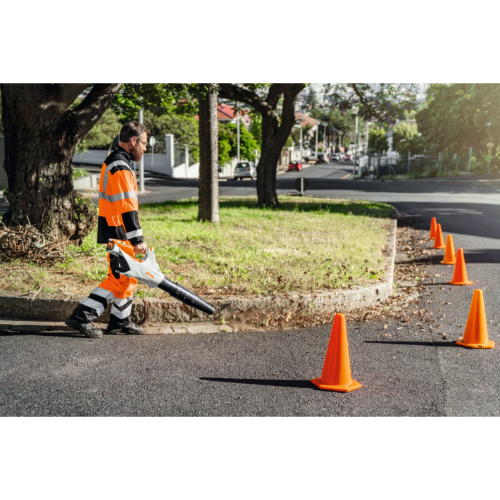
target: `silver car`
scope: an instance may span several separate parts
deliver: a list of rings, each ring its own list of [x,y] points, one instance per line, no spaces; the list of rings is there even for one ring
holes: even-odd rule
[[[236,180],[246,178],[251,178],[251,180],[256,179],[257,175],[255,164],[252,162],[248,161],[246,162],[241,162],[237,163],[234,173],[234,179]]]

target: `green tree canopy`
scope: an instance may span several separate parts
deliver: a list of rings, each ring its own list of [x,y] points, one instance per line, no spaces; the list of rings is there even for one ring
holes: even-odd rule
[[[151,135],[158,137],[162,137],[168,134],[172,134],[179,143],[187,146],[190,152],[194,154],[195,158],[198,158],[199,146],[199,137],[198,132],[199,124],[196,118],[184,115],[175,114],[175,110],[172,106],[168,106],[171,112],[157,116],[152,111],[144,111],[144,123],[148,128]]]
[[[237,125],[232,123],[226,124],[219,124],[219,160],[221,165],[229,163],[231,159],[237,157]],[[255,161],[256,157],[255,150],[260,151],[260,147],[252,133],[247,130],[245,126],[241,125],[240,128],[240,157],[242,160]]]
[[[416,123],[401,122],[394,127],[393,142],[392,146],[394,150],[396,150],[402,155],[407,155],[410,151],[412,154],[419,153],[423,150],[423,144],[422,140],[419,136],[418,128]]]
[[[428,147],[433,145],[436,150],[442,151],[447,150],[452,153],[466,154],[471,146],[478,156],[487,155],[491,136],[496,147],[500,142],[500,84],[432,84],[427,93],[426,107],[418,112],[416,116],[419,129]]]
[[[351,112],[342,112],[336,106],[329,109],[319,109],[317,108],[310,111],[310,116],[322,122],[344,134],[348,133],[354,129],[354,121],[355,119]]]
[[[108,108],[99,120],[84,138],[77,146],[76,151],[78,153],[84,152],[90,149],[107,149],[119,133],[121,128],[120,117],[115,112]]]
[[[369,149],[372,150],[383,153],[387,151],[389,147],[389,144],[386,136],[386,132],[384,128],[380,128],[375,125],[371,125],[369,129]]]

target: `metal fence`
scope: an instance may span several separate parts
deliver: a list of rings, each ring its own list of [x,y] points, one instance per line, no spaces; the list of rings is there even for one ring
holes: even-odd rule
[[[374,176],[378,178],[390,175],[397,175],[398,168],[399,154],[395,153],[381,154],[374,154],[359,156],[356,161],[357,165],[357,172],[359,177]]]
[[[495,158],[484,157],[477,158],[471,148],[468,154],[462,154],[443,152],[435,152],[427,151],[421,154],[413,155],[409,154],[404,156],[397,153],[362,155],[357,160],[357,172],[359,177],[373,176],[379,178],[398,176],[411,178],[438,177],[451,177],[466,174],[483,174],[496,173],[500,171],[500,162]]]

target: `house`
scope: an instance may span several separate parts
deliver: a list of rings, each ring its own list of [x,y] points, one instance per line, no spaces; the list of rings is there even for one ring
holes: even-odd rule
[[[320,121],[315,119],[300,112],[296,112],[295,115],[296,121],[300,122],[301,126],[304,127],[309,124],[312,128],[311,130],[315,131],[317,126],[320,124]]]
[[[223,103],[219,103],[217,108],[218,122],[221,123],[237,123],[238,116],[241,116],[241,123],[245,125],[247,129],[250,125],[251,119],[248,111],[244,110],[239,110],[239,113],[233,106]]]
[[[250,127],[251,120],[249,111],[240,109],[239,112],[234,108],[236,107],[223,103],[218,103],[217,110],[217,118],[219,123],[230,123],[237,124],[238,116],[242,116],[241,117],[240,123],[244,125],[248,129],[249,125]],[[198,113],[194,118],[199,119]]]

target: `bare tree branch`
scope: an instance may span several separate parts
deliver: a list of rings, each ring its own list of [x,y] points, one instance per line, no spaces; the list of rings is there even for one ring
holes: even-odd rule
[[[96,84],[81,104],[71,111],[71,124],[76,132],[77,138],[83,138],[93,127],[102,115],[113,99],[122,84]]]
[[[283,84],[272,84],[269,90],[268,97],[267,95],[266,101],[272,109],[275,109],[284,91],[285,85]]]
[[[236,101],[244,102],[252,107],[261,113],[266,113],[272,109],[267,102],[258,97],[255,93],[233,84],[219,84],[219,96]]]
[[[88,83],[86,84],[57,84],[43,85],[46,89],[49,102],[48,107],[54,106],[53,110],[57,110],[59,114],[63,114],[75,100],[89,85]]]

